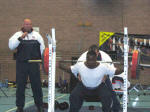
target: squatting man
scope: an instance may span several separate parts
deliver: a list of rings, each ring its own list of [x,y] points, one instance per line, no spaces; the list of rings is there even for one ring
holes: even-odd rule
[[[79,112],[79,111],[81,108],[84,100],[84,96],[88,96],[87,95],[91,96],[95,95],[100,97],[102,105],[102,108],[103,112],[111,112],[112,99],[111,98],[112,93],[111,92],[106,86],[106,84],[102,82],[105,80],[105,74],[107,74],[112,77],[115,74],[119,74],[123,71],[121,70],[110,66],[109,64],[97,62],[97,56],[95,52],[93,51],[89,51],[87,52],[86,61],[84,62],[76,63],[75,65],[71,66],[66,66],[63,60],[59,61],[59,68],[69,73],[73,73],[76,77],[78,77],[77,74],[80,74],[80,78],[81,80],[72,91],[69,98],[70,106],[69,112]]]

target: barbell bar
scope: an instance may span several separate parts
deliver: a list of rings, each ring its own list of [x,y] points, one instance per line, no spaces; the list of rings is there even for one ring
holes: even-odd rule
[[[29,63],[42,63],[42,60],[28,60]],[[72,60],[62,60],[62,62],[86,62],[84,61]],[[98,61],[96,62],[105,63],[113,63],[120,64],[120,62],[116,62],[106,61]]]
[[[29,63],[42,63],[42,67],[45,73],[48,75],[48,71],[49,67],[48,68],[49,64],[49,48],[45,48],[44,53],[43,51],[42,59],[40,60],[28,60]],[[114,64],[112,63],[116,64],[120,64],[120,62],[116,62],[106,61],[96,61],[98,62],[103,63],[107,63]],[[63,62],[83,62],[85,61],[71,60],[63,60]]]
[[[140,64],[140,52],[138,50],[134,50],[132,55],[132,59],[131,74],[131,78],[134,79],[138,78],[138,77],[140,73],[140,71],[142,67],[149,68],[150,68],[150,65],[148,64]],[[29,63],[42,63],[42,66],[46,74],[48,74],[49,59],[49,48],[46,48],[44,51],[43,55],[41,60],[28,60]],[[104,63],[117,64],[121,64],[120,62],[116,62],[104,61],[98,61],[96,62]],[[83,62],[85,61],[70,60],[63,60],[63,62]]]

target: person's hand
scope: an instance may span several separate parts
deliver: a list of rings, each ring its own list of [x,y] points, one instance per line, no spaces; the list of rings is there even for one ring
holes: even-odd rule
[[[81,77],[79,73],[78,76],[77,76],[79,81],[81,81]]]
[[[27,37],[28,32],[24,32],[21,37],[21,38],[25,38],[26,35]]]
[[[107,75],[104,75],[103,80],[102,78],[102,82],[106,82],[105,81],[107,77]]]

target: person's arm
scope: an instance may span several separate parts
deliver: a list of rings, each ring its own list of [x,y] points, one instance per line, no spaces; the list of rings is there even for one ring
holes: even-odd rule
[[[115,64],[116,69],[115,74],[116,75],[120,75],[123,71],[124,73],[123,65],[124,64]]]
[[[86,61],[86,56],[88,51],[87,51],[82,54],[80,54],[82,55],[78,58],[77,63],[79,62],[83,62]]]
[[[21,33],[21,30],[20,32],[16,32],[9,40],[9,41],[8,45],[11,50],[13,50],[17,48],[20,43],[20,41],[21,41],[26,37],[28,33],[27,32]]]
[[[118,64],[110,63],[111,64],[108,63],[108,67],[110,64],[110,68],[111,66],[113,70],[115,66],[116,70],[115,71],[115,75],[118,75],[122,73],[123,71],[123,67],[122,66],[123,64],[122,63]],[[113,62],[110,56],[106,53],[102,51],[98,51],[100,52],[102,57],[102,61],[106,61],[107,63],[107,61],[112,62]]]
[[[113,77],[116,72],[117,68],[116,67],[112,67],[112,66],[106,63],[105,64],[103,63],[105,67],[104,68],[104,69],[106,73],[104,74],[110,75],[108,76]]]
[[[79,81],[81,81],[81,77],[79,73],[77,76],[77,77]]]
[[[14,34],[9,40],[8,45],[11,51],[12,50],[13,50],[17,48],[20,43],[21,42],[17,39],[22,35],[18,32]]]
[[[65,61],[59,61],[59,68],[65,71],[65,72],[72,73],[71,68],[70,66],[66,66],[64,62]]]
[[[76,63],[75,65],[70,66],[66,66],[64,61],[59,61],[59,68],[65,71],[65,72],[72,73],[74,74],[76,78],[78,78],[79,70],[81,66],[80,67],[80,63]]]
[[[123,72],[123,68],[122,65],[118,64],[117,66],[113,67],[109,65],[105,64],[108,66],[106,66],[107,70],[107,74],[111,77],[114,75],[118,75],[122,73]]]

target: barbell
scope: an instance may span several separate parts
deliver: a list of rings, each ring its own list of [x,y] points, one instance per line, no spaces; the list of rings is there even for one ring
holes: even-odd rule
[[[140,64],[140,52],[138,50],[134,50],[132,55],[132,59],[131,72],[131,78],[132,78],[134,79],[139,77],[140,71],[142,67],[145,67],[150,68],[150,65],[146,64]],[[49,48],[45,48],[44,52],[42,56],[42,59],[40,60],[28,60],[29,63],[34,63],[39,62],[37,63],[42,63],[42,67],[43,67],[45,73],[48,75],[49,65]],[[97,62],[106,63],[112,63],[121,64],[120,62],[116,62],[104,61],[99,61]],[[76,61],[78,60],[62,60],[65,62],[78,62]],[[82,61],[78,61],[79,62],[84,62]]]
[[[148,64],[141,64],[140,61],[140,54],[141,56],[140,51],[136,50],[134,50],[132,55],[132,59],[131,72],[131,78],[136,79],[134,78],[139,78],[140,71],[143,67],[148,68],[150,68],[150,65]]]
[[[29,63],[42,63],[42,67],[45,73],[48,75],[49,67],[49,48],[45,48],[44,53],[43,51],[42,59],[40,60],[28,60]],[[113,63],[120,64],[120,62],[116,62],[106,61],[99,61],[97,62],[106,63]],[[84,61],[70,60],[63,60],[63,62],[82,62]]]

